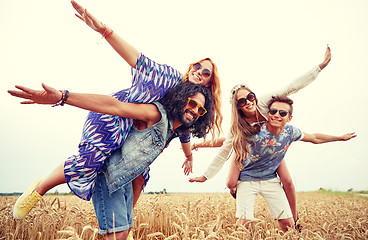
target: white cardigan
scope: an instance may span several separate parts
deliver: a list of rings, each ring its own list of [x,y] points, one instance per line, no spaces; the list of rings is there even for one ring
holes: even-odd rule
[[[303,75],[296,79],[284,88],[279,90],[260,97],[258,100],[257,108],[266,120],[267,118],[268,108],[267,106],[269,101],[271,100],[272,96],[279,95],[283,95],[288,96],[299,91],[308,85],[317,78],[318,75],[321,70],[317,65],[309,71]],[[208,179],[209,179],[215,176],[223,166],[225,162],[229,157],[229,154],[232,148],[232,141],[233,137],[230,131],[227,135],[226,139],[223,144],[220,148],[216,156],[206,170],[203,175]]]

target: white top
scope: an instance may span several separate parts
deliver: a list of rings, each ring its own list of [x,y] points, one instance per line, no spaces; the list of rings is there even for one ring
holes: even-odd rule
[[[279,95],[283,95],[288,96],[299,91],[308,85],[317,78],[318,75],[321,70],[318,66],[316,66],[306,73],[293,81],[289,85],[284,88],[274,92],[261,96],[258,100],[257,108],[264,118],[267,119],[268,107],[268,102],[271,100],[272,96]],[[208,179],[209,179],[215,176],[223,166],[225,162],[228,158],[230,154],[229,154],[232,149],[232,141],[233,137],[230,131],[229,131],[223,144],[220,148],[216,156],[206,170],[203,175]]]

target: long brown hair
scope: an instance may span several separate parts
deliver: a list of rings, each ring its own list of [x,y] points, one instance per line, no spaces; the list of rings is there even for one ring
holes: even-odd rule
[[[217,66],[216,65],[210,58],[205,58],[190,64],[188,70],[183,74],[182,81],[184,82],[188,81],[189,72],[194,64],[202,62],[207,60],[210,61],[213,67],[212,73],[210,81],[210,88],[212,96],[214,103],[215,117],[214,124],[210,131],[213,138],[215,138],[219,136],[222,131],[221,125],[222,123],[223,117],[221,113],[221,95],[220,80]]]
[[[237,109],[237,95],[238,91],[244,89],[250,92],[253,92],[249,88],[244,85],[237,85],[233,87],[231,92],[232,96],[231,97],[232,110],[231,117],[231,131],[233,138],[232,145],[236,155],[235,157],[235,161],[238,167],[241,169],[243,168],[242,162],[247,156],[249,152],[248,145],[248,137],[255,134],[260,131],[259,125],[254,127],[247,122],[246,117],[241,109]],[[257,97],[255,100],[257,104],[258,102]]]

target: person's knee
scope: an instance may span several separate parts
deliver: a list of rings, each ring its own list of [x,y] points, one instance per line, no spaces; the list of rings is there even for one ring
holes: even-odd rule
[[[114,233],[109,233],[106,235],[106,239],[109,240],[123,240],[127,239],[128,233],[129,235],[129,230],[127,230],[123,231]]]

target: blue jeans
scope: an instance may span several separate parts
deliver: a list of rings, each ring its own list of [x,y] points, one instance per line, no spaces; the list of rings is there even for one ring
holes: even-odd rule
[[[127,230],[133,226],[133,191],[131,182],[122,187],[110,195],[106,182],[105,176],[101,171],[97,176],[95,186],[95,191],[92,197],[94,207],[99,226],[99,234],[104,234],[123,231]]]

